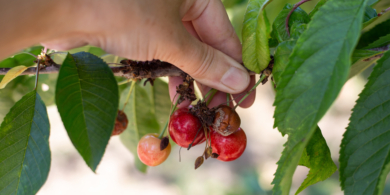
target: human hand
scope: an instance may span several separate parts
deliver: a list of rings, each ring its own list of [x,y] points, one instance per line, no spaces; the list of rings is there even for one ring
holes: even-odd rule
[[[254,83],[254,77],[250,78],[246,70],[239,62],[242,62],[241,55],[241,44],[229,20],[225,10],[220,0],[168,0],[164,1],[148,0],[103,0],[99,1],[75,0],[68,7],[72,23],[63,23],[62,31],[57,34],[53,40],[42,40],[44,45],[50,48],[61,50],[66,50],[88,44],[100,47],[110,53],[131,59],[144,61],[158,59],[172,63],[190,75],[199,83],[199,87],[204,94],[210,87],[233,94],[244,91],[251,82],[250,88]],[[176,86],[182,82],[181,78],[171,77],[169,82],[171,98],[176,92]],[[209,106],[214,106],[226,102],[226,93],[217,93]],[[254,93],[239,106],[248,107],[254,102]],[[181,103],[181,107],[188,106],[189,102]],[[233,97],[243,97],[238,94]]]

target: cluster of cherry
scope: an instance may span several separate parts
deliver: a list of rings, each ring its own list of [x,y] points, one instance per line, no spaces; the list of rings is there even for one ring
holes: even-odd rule
[[[223,104],[213,108],[208,108],[204,100],[199,100],[198,105],[178,109],[171,113],[168,126],[169,136],[178,146],[189,149],[206,141],[204,153],[195,160],[195,169],[202,165],[205,159],[211,158],[215,158],[222,161],[232,161],[240,157],[246,148],[247,140],[245,132],[240,128],[241,120],[234,108]],[[168,136],[162,137],[156,134],[147,134],[140,139],[137,148],[138,157],[143,163],[149,166],[157,166],[166,160],[170,153],[171,149]],[[185,79],[182,85],[177,88],[179,95],[181,90],[188,91],[190,81]]]

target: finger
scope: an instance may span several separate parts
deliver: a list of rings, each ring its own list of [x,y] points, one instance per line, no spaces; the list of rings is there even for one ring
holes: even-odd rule
[[[193,27],[199,37],[201,41],[207,44],[216,49],[221,51],[234,59],[239,62],[242,62],[242,49],[240,41],[229,19],[225,9],[221,1],[219,0],[205,0],[201,1],[195,1],[194,5],[192,6],[182,20],[185,21],[192,21]]]
[[[174,104],[175,104],[177,100],[179,95],[176,95],[176,86],[178,86],[183,83],[183,79],[180,77],[169,77],[169,92],[171,100]],[[177,105],[177,109],[178,108],[188,107],[191,103],[189,100],[186,100],[181,103]]]
[[[251,75],[250,83],[247,89],[243,92],[239,94],[234,94],[233,97],[236,103],[238,103],[245,95],[255,84],[256,82],[255,75],[253,75],[252,77]],[[252,92],[239,106],[243,108],[247,108],[251,106],[254,102],[256,97],[256,90],[253,90]]]
[[[246,89],[249,83],[250,78],[246,69],[232,58],[208,45],[201,42],[189,34],[183,26],[182,28],[175,38],[169,40],[170,47],[160,53],[158,57],[163,60],[172,63],[201,83],[224,92],[233,93],[239,93]]]
[[[182,22],[187,31],[194,37],[198,39],[199,40],[201,40],[194,27],[191,21],[184,21]]]
[[[55,38],[57,39],[47,41],[43,43],[40,43],[44,46],[51,49],[59,50],[63,51],[68,50],[79,47],[87,45],[88,43],[85,35],[80,33],[76,33],[72,34],[68,34],[60,37]]]

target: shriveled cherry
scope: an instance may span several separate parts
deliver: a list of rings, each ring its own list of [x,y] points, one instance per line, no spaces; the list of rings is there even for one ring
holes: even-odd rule
[[[219,155],[217,159],[223,161],[231,161],[235,160],[241,156],[245,150],[247,142],[247,140],[245,132],[240,128],[237,128],[239,129],[232,134],[228,136],[224,136],[215,131],[212,131],[211,136],[211,142],[212,152],[217,154]]]
[[[204,132],[202,125],[200,121],[197,117],[190,113],[188,108],[180,108],[174,112],[170,118],[169,127],[169,133],[172,140],[177,144],[182,147],[187,148],[194,140],[193,146],[194,146],[205,141],[205,137]]]
[[[171,147],[170,143],[164,150],[160,150],[160,147],[161,139],[158,138],[158,134],[154,133],[150,133],[142,137],[138,143],[137,150],[138,156],[141,161],[145,164],[149,166],[156,166],[164,162],[168,157],[171,151]]]
[[[126,130],[128,124],[128,120],[126,115],[123,111],[119,110],[118,111],[115,123],[114,129],[112,133],[112,136],[121,134],[124,130]]]
[[[241,121],[240,118],[235,110],[230,107],[226,105],[221,105],[216,109],[215,113],[216,112],[214,121],[213,125],[213,129],[219,133],[224,136],[227,136],[235,132],[240,126]]]

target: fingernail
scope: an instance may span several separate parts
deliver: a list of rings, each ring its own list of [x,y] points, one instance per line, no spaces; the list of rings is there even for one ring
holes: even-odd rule
[[[250,80],[248,72],[245,71],[235,67],[231,67],[222,77],[221,82],[222,84],[231,89],[236,93],[239,93],[245,90],[249,83],[249,79]]]

